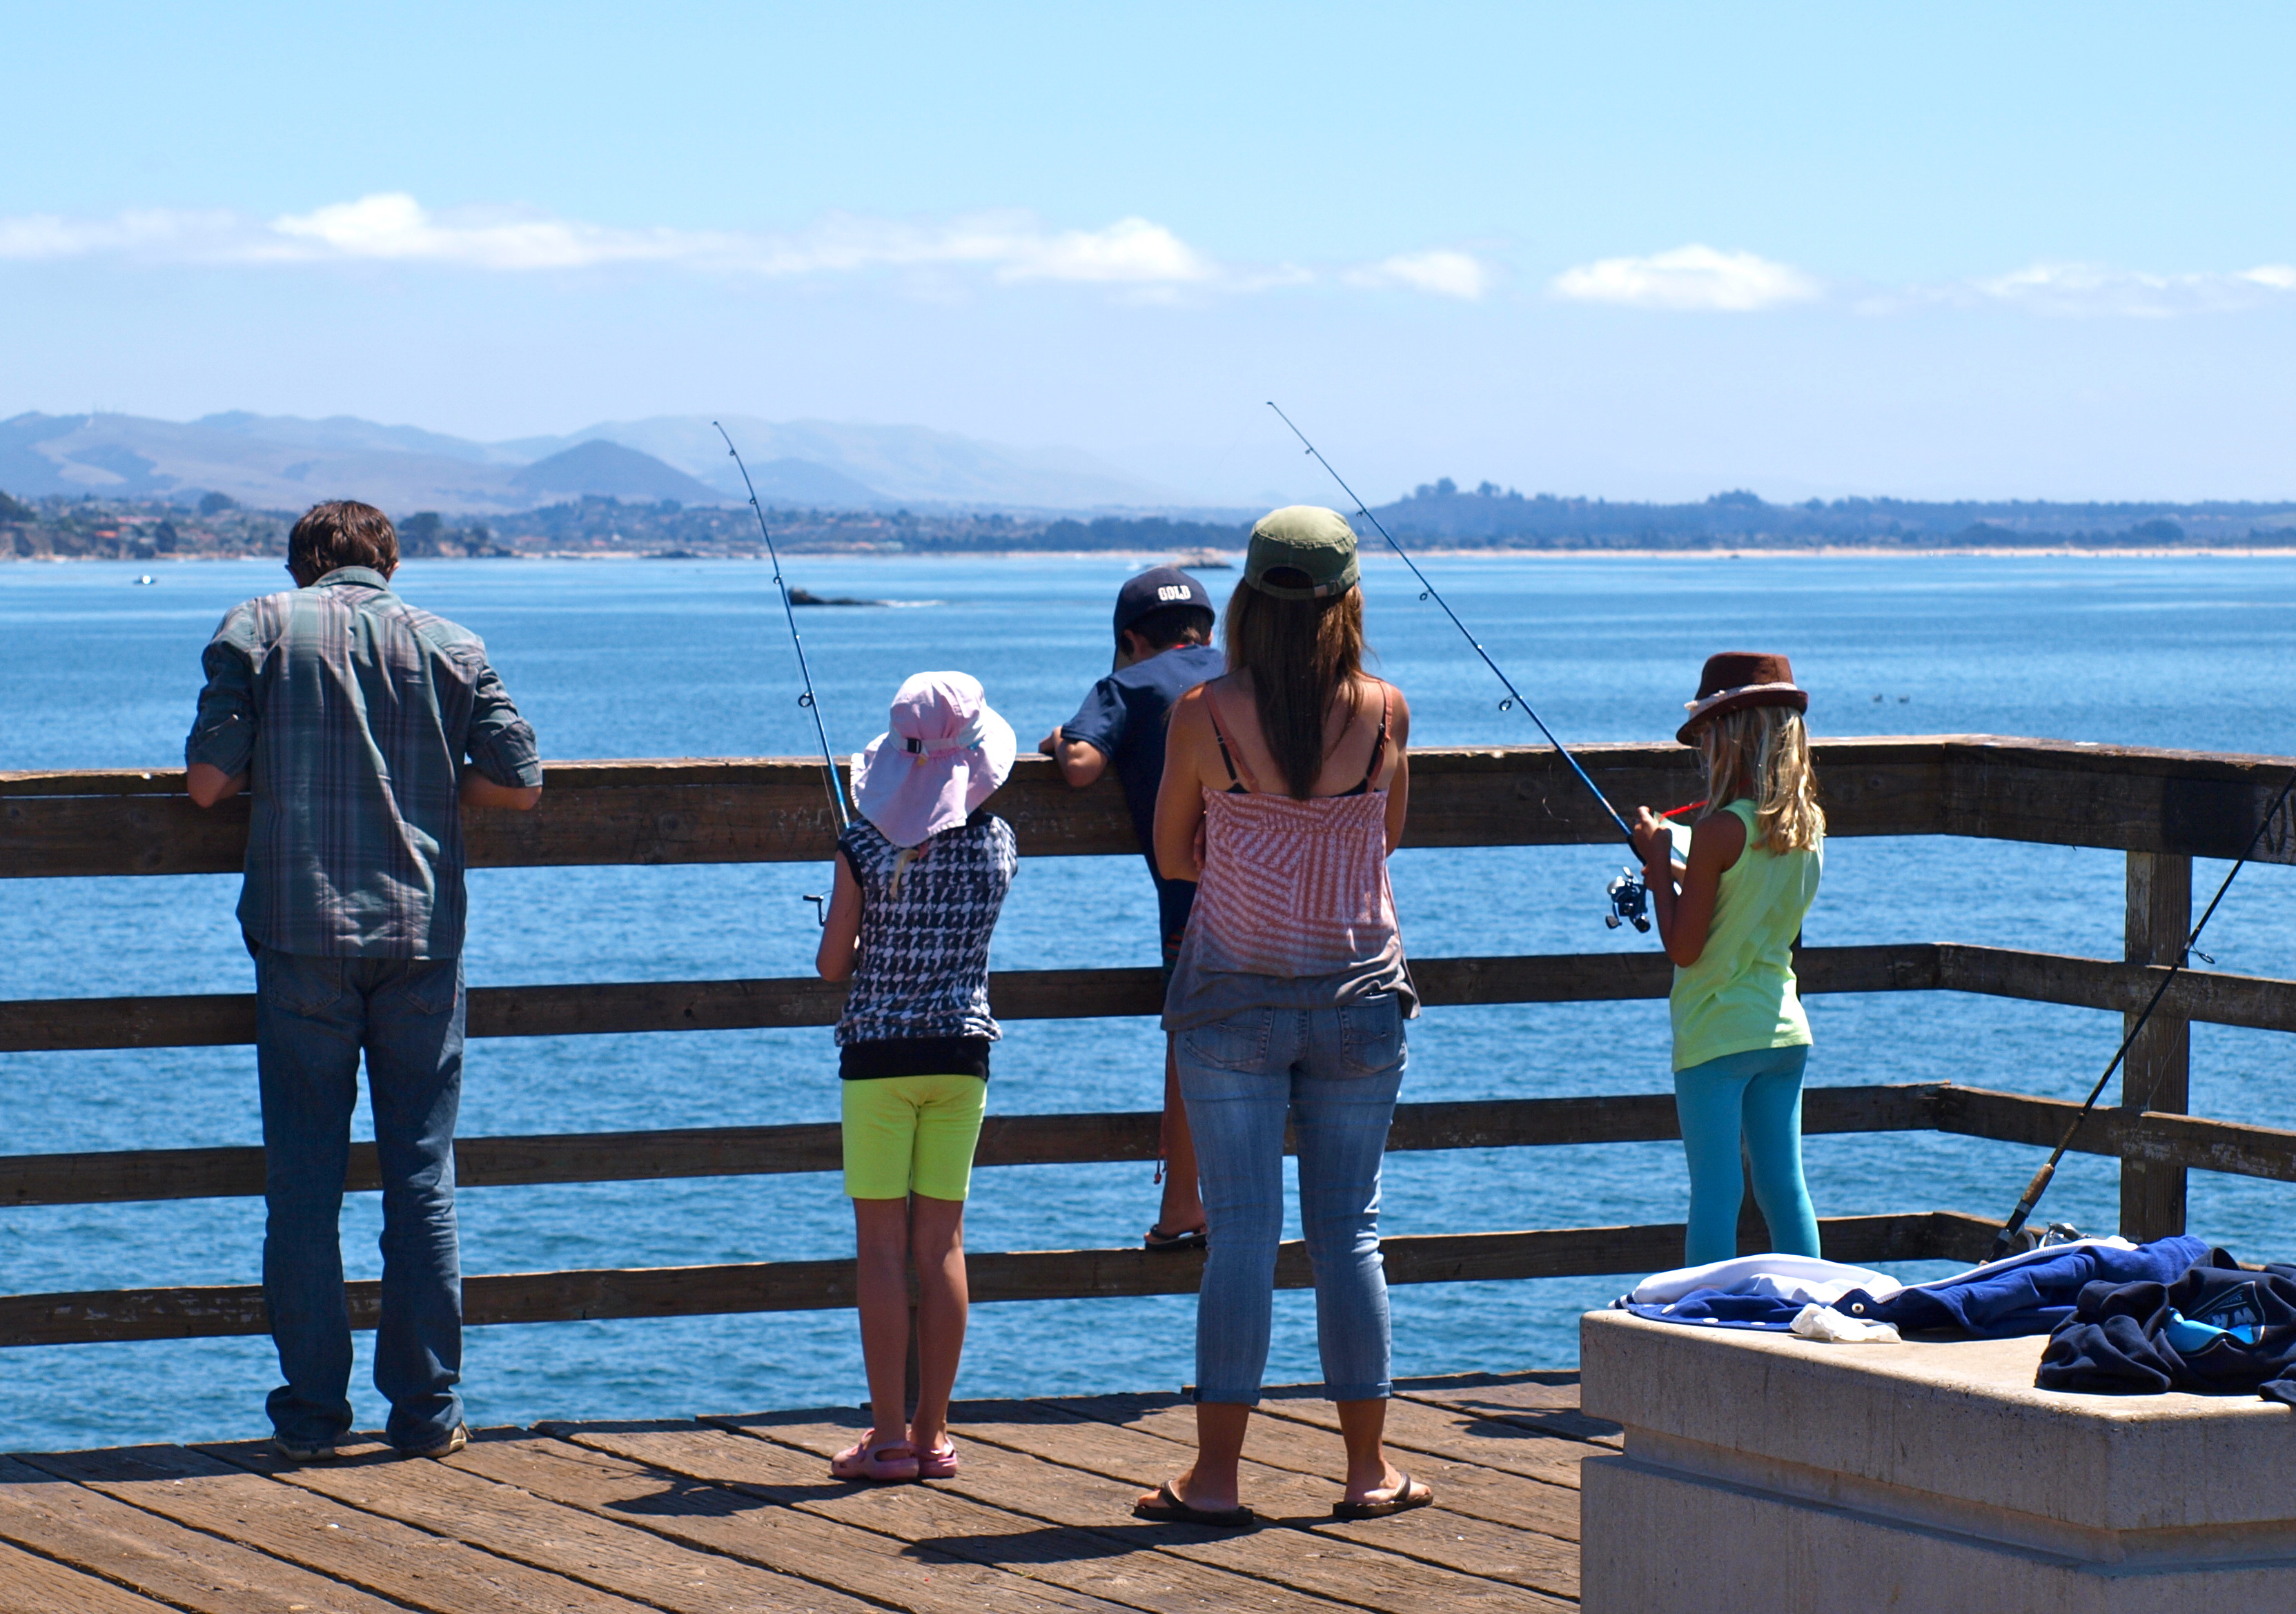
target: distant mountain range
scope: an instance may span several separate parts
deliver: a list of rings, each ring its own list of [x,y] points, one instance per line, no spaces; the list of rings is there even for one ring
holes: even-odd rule
[[[571,434],[489,443],[340,415],[321,420],[231,412],[182,423],[121,414],[22,414],[0,422],[0,489],[22,497],[89,493],[106,497],[182,497],[214,491],[261,508],[296,509],[327,496],[362,497],[396,513],[432,509],[449,515],[499,515],[588,495],[694,504],[741,503],[747,491],[708,416],[668,416],[602,423]],[[1016,449],[920,427],[768,422],[729,415],[724,422],[748,460],[759,497],[768,504],[856,511],[906,505],[1000,508],[1055,512],[1172,506],[1172,496],[1071,449]]]

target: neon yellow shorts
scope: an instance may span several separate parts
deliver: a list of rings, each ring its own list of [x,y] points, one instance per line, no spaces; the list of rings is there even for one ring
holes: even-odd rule
[[[912,1193],[959,1202],[967,1199],[973,1157],[985,1111],[986,1080],[975,1076],[950,1074],[844,1079],[841,1113],[844,1192],[854,1199],[902,1199]]]

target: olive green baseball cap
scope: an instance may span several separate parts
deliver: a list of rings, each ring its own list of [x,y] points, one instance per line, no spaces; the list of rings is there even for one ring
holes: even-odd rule
[[[1357,585],[1359,577],[1356,535],[1341,513],[1325,507],[1294,505],[1275,510],[1260,519],[1251,529],[1243,581],[1261,593],[1283,599],[1318,599],[1341,594]],[[1267,581],[1269,570],[1289,569],[1308,578],[1307,586]]]

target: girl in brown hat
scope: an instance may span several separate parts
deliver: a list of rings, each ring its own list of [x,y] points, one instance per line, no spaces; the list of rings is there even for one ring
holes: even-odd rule
[[[1752,1189],[1777,1252],[1819,1256],[1818,1231],[1800,1167],[1800,1085],[1812,1036],[1798,996],[1791,954],[1821,880],[1824,817],[1818,804],[1803,716],[1808,701],[1784,655],[1732,652],[1710,657],[1677,739],[1701,752],[1709,798],[1693,829],[1686,863],[1675,863],[1670,829],[1646,807],[1638,808],[1634,831],[1666,952],[1677,967],[1670,999],[1677,1109],[1691,1181],[1685,1264],[1695,1266],[1733,1258],[1742,1193],[1741,1139],[1752,1168]]]

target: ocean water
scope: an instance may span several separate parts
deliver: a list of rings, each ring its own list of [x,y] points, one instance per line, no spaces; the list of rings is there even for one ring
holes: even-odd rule
[[[1751,646],[1791,652],[1821,735],[1970,732],[2256,752],[2295,753],[2285,666],[2296,610],[2296,560],[2267,558],[1439,558],[1430,571],[1566,740],[1653,740],[1669,734],[1706,652]],[[401,593],[475,629],[554,758],[802,754],[813,744],[767,566],[741,561],[411,561]],[[1107,611],[1120,578],[1159,556],[951,560],[796,557],[788,576],[817,593],[900,601],[901,608],[800,613],[834,743],[848,751],[878,731],[899,679],[928,667],[972,670],[1029,743],[1068,716],[1107,662]],[[134,565],[0,565],[0,626],[14,647],[0,687],[0,768],[176,766],[193,705],[201,646],[228,604],[284,583],[275,561],[164,565],[139,587]],[[488,870],[473,873],[468,978],[496,984],[802,974],[810,964],[820,865]],[[855,1401],[863,1387],[850,1312],[472,1329],[464,1383],[473,1423],[699,1413]],[[474,1041],[465,1077],[464,1135],[764,1124],[834,1118],[839,1094],[826,1030]],[[791,1259],[849,1253],[850,1219],[833,1175],[468,1190],[460,1198],[466,1272]],[[1806,935],[1813,945],[1945,939],[2118,956],[2123,859],[2114,853],[1939,839],[1837,839]],[[232,919],[235,876],[0,882],[0,997],[246,991],[251,974]],[[263,1339],[0,1350],[0,1449],[255,1434],[276,1368]],[[1952,993],[1816,996],[1813,1085],[1947,1079],[2066,1097],[2084,1093],[2118,1042],[2117,1016]],[[258,1136],[251,1049],[0,1055],[0,1135],[9,1153],[253,1143]],[[1406,1101],[1668,1091],[1665,1009],[1641,1003],[1433,1009],[1413,1025]],[[1685,1198],[1676,1144],[1397,1154],[1387,1167],[1383,1226],[1394,1233],[1677,1220]],[[1406,945],[1415,955],[1651,949],[1652,940],[1601,925],[1611,848],[1404,851],[1393,865]],[[15,1292],[258,1280],[260,1202],[214,1200],[0,1210],[0,1286]],[[960,1391],[976,1396],[1174,1387],[1192,1377],[1192,1298],[977,1307]],[[1396,1288],[1395,1369],[1405,1373],[1569,1364],[1579,1312],[1626,1286],[1613,1278]],[[2038,1159],[2034,1149],[1913,1133],[1810,1139],[1808,1175],[1821,1216],[1944,1208],[2002,1215]],[[1367,623],[1381,671],[1408,692],[1421,745],[1531,742],[1537,736],[1398,565],[1366,564]],[[1136,859],[1026,862],[995,944],[1002,969],[1152,963],[1153,898]],[[1151,1020],[1014,1023],[998,1051],[989,1103],[1006,1113],[1154,1108],[1161,1041]],[[1103,1246],[1136,1241],[1157,1203],[1145,1166],[984,1169],[968,1214],[975,1249]],[[2276,1034],[2196,1026],[2193,1103],[2202,1114],[2289,1126],[2289,1044]],[[2296,869],[2256,866],[2235,885],[2205,943],[2226,971],[2296,976]],[[2251,1258],[2291,1256],[2291,1186],[2195,1173],[2192,1226]],[[2046,1203],[2047,1216],[2109,1228],[2118,1201],[2110,1162],[2074,1156]],[[1280,1295],[1270,1382],[1317,1379],[1309,1297]],[[356,1194],[343,1219],[350,1273],[375,1275],[378,1198]],[[363,1421],[380,1421],[362,1335],[353,1396]]]

